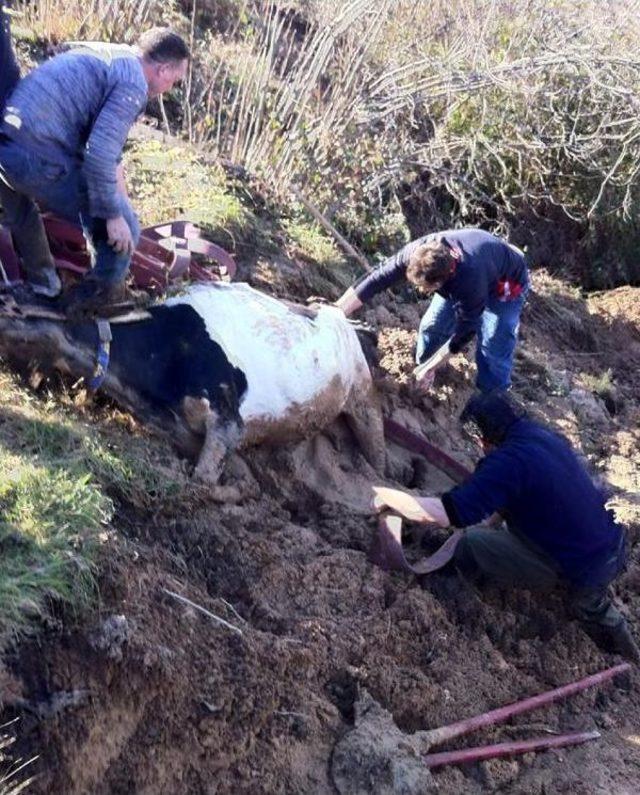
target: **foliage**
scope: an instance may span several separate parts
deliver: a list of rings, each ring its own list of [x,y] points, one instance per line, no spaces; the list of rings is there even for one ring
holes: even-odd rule
[[[91,0],[82,3],[77,0],[19,0],[14,4],[18,15],[17,24],[32,34],[53,43],[70,41],[97,40],[115,40],[127,43],[133,43],[141,31],[154,25],[167,24],[176,21],[176,4],[170,0]]]
[[[244,247],[256,251],[273,252],[275,248],[266,224],[249,206],[246,188],[227,176],[217,163],[184,146],[167,147],[154,140],[136,140],[126,153],[127,177],[131,196],[143,226],[178,218],[185,218],[201,226],[209,237],[231,251]]]
[[[312,260],[329,264],[339,262],[342,258],[333,242],[327,238],[318,225],[310,224],[303,219],[291,219],[285,221],[283,225],[288,236],[303,256]]]
[[[350,240],[370,251],[391,250],[408,235],[395,222],[399,202],[412,235],[443,225],[479,224],[503,233],[519,226],[553,235],[559,222],[570,230],[585,284],[595,287],[640,278],[635,253],[638,236],[631,226],[639,211],[640,135],[640,17],[635,4],[616,0],[450,0],[383,0],[373,5],[365,0],[226,0],[218,5],[206,0],[182,0],[175,5],[95,0],[86,8],[74,0],[21,3],[26,21],[51,36],[56,26],[73,37],[98,36],[130,39],[134,28],[170,20],[190,39],[194,56],[181,98],[182,110],[172,114],[187,138],[218,158],[248,171],[281,198],[288,198],[291,185],[303,190]],[[205,217],[221,196],[199,184],[184,209]],[[234,205],[220,208],[228,244],[233,234]],[[617,257],[607,256],[618,231],[633,238]],[[534,246],[535,231],[524,232],[518,241]]]

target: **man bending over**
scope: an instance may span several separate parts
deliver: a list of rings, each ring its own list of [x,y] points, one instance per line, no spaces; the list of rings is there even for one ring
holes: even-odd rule
[[[462,351],[477,334],[477,387],[484,392],[509,389],[511,382],[511,373],[520,317],[529,287],[529,275],[523,252],[505,241],[481,229],[468,228],[434,233],[411,242],[345,292],[336,304],[348,316],[381,291],[407,278],[424,296],[434,296],[419,326],[416,356],[416,377],[421,388],[425,390],[431,385],[436,369],[445,363],[449,356]]]
[[[69,312],[94,310],[105,304],[121,301],[132,255],[139,238],[139,223],[125,192],[120,159],[129,130],[149,99],[171,89],[186,74],[189,52],[183,38],[169,29],[155,28],[142,35],[136,48],[121,45],[87,44],[51,58],[20,81],[8,97],[0,129],[0,203],[4,211],[3,222],[9,227],[28,280],[35,292],[48,297],[58,296],[61,287],[36,203],[81,226],[93,256],[93,268],[83,281],[66,295],[64,303]]]

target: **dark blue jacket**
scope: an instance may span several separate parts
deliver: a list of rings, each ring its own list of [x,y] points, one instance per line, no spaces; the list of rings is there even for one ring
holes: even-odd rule
[[[528,419],[519,419],[511,427],[504,442],[482,459],[473,475],[463,484],[443,495],[442,501],[452,525],[462,527],[474,525],[496,512],[501,513],[509,525],[536,544],[556,562],[567,579],[579,587],[597,586],[612,579],[611,557],[621,566],[625,559],[616,558],[616,551],[623,546],[623,530],[614,520],[613,513],[605,508],[604,497],[571,447],[564,439],[546,428]]]
[[[528,272],[523,253],[505,241],[483,230],[470,228],[469,229],[451,230],[428,235],[411,242],[358,282],[354,289],[360,301],[365,302],[379,292],[405,278],[410,256],[417,247],[433,239],[443,239],[451,246],[461,252],[461,258],[452,277],[447,280],[437,292],[454,303],[457,316],[456,327],[450,345],[451,353],[457,353],[470,341],[478,329],[480,318],[490,299],[509,300],[517,298],[528,285]]]

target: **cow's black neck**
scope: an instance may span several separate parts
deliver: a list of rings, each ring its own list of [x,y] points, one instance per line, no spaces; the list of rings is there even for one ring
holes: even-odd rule
[[[185,396],[206,397],[223,418],[236,419],[238,406],[248,388],[245,373],[232,365],[221,346],[210,338],[203,319],[188,305],[178,304],[171,306],[158,306],[150,309],[151,318],[130,323],[111,323],[112,334],[110,370],[121,380],[158,408],[177,406]],[[67,326],[67,334],[78,344],[97,350],[98,336],[96,324],[84,323]]]

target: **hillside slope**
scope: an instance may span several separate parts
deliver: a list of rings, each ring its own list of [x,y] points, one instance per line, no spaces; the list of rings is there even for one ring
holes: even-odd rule
[[[14,641],[7,639],[0,674],[3,723],[17,717],[15,751],[24,758],[40,755],[28,770],[38,775],[29,791],[47,793],[332,793],[331,758],[334,745],[352,725],[356,700],[365,688],[405,732],[432,727],[568,682],[613,664],[565,614],[560,594],[537,598],[527,592],[477,591],[457,577],[434,575],[421,583],[373,568],[365,555],[375,526],[366,509],[371,473],[354,448],[348,430],[338,422],[324,435],[288,448],[259,449],[241,464],[254,480],[253,496],[238,505],[212,504],[171,451],[108,404],[83,404],[81,393],[52,383],[34,392],[3,370],[0,449],[13,474],[31,462],[49,478],[82,479],[82,488],[102,496],[65,542],[98,587],[81,608],[74,593],[42,594],[39,602],[18,606],[31,631]],[[617,585],[617,594],[637,631],[640,514],[639,289],[626,288],[588,297],[539,271],[523,324],[515,392],[533,411],[569,436],[616,489],[612,502],[631,530],[632,564]],[[624,682],[585,694],[473,738],[479,742],[556,730],[599,728],[603,736],[597,743],[564,751],[441,770],[432,776],[439,793],[633,793],[640,786],[637,673]],[[459,357],[426,399],[415,394],[408,377],[419,307],[411,296],[386,296],[364,314],[380,328],[381,363],[376,376],[386,413],[418,431],[463,462],[470,465],[478,454],[460,432],[455,418],[472,388],[472,372]],[[282,254],[241,258],[244,277],[293,297],[305,296],[316,264],[310,256],[302,263]],[[437,491],[447,487],[446,476],[390,445],[387,482]],[[23,513],[1,528],[4,551],[27,531]],[[178,593],[237,627],[236,633],[166,592]],[[402,791],[382,788],[390,772],[382,769],[370,792]]]

